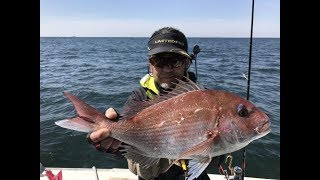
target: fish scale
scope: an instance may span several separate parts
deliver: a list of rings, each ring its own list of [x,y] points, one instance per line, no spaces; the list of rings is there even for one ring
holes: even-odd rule
[[[182,123],[177,123],[177,121],[181,121],[181,117],[173,117],[177,113],[174,111],[168,111],[162,108],[161,107],[158,113],[156,109],[159,106],[154,106],[144,110],[132,119],[126,123],[128,127],[129,126],[138,126],[133,128],[125,128],[126,124],[118,124],[121,130],[114,126],[114,132],[113,136],[118,139],[122,140],[124,142],[129,141],[144,149],[144,151],[147,151],[151,153],[156,149],[160,151],[162,150],[166,150],[165,153],[177,155],[183,152],[182,151],[195,145],[198,140],[198,136],[195,136],[194,132],[198,132],[202,131],[201,136],[203,136],[209,129],[204,128],[209,126],[201,121],[196,117],[201,116],[201,111],[186,116]],[[198,108],[189,104],[185,104],[185,106],[193,108],[187,108],[181,109],[180,113],[189,112],[196,112]],[[187,102],[193,102],[187,99],[194,96],[183,96],[181,97],[177,96],[175,101],[177,105],[181,103],[178,101]],[[169,101],[158,103],[163,107],[170,106],[171,102]],[[156,116],[150,113],[151,112],[156,112],[161,115]],[[147,123],[137,123],[142,120]],[[130,129],[125,132],[125,137],[123,130],[127,130],[125,129]],[[181,148],[169,148],[172,147],[176,147],[176,146]],[[149,113],[143,113],[144,111],[148,111]],[[208,122],[212,119],[208,119],[206,121]],[[191,92],[194,93],[202,93],[200,92]],[[204,107],[201,109],[209,109]],[[159,155],[163,155],[163,153],[159,153]],[[165,139],[166,141],[161,140]],[[153,117],[155,118],[148,118]]]

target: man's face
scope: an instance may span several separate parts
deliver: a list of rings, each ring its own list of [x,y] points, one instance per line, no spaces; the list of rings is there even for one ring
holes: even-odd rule
[[[150,68],[156,83],[160,85],[160,86],[165,89],[172,88],[175,86],[170,82],[174,82],[176,78],[178,79],[182,79],[185,74],[186,71],[189,66],[190,61],[185,57],[176,53],[159,53],[150,58],[149,61]]]

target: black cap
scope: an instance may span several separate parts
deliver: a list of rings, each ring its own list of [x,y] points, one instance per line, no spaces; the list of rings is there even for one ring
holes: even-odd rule
[[[152,55],[165,52],[171,52],[180,54],[190,59],[192,59],[190,55],[188,53],[188,45],[186,37],[183,34],[179,33],[167,33],[165,34],[159,34],[151,38],[148,43],[148,55]]]

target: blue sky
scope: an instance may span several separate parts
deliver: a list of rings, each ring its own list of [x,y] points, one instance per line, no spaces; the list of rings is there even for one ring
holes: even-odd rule
[[[252,0],[40,0],[40,36],[43,37],[51,36],[56,37],[72,36],[85,37],[149,37],[156,30],[164,26],[171,26],[179,29],[189,37],[250,37],[251,15]],[[280,0],[255,0],[254,17],[253,37],[280,37]]]

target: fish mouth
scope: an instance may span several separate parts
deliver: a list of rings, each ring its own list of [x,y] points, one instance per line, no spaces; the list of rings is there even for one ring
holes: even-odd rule
[[[270,123],[271,122],[267,121],[265,122],[259,126],[254,129],[255,132],[259,135],[264,135],[268,134],[271,130]]]

